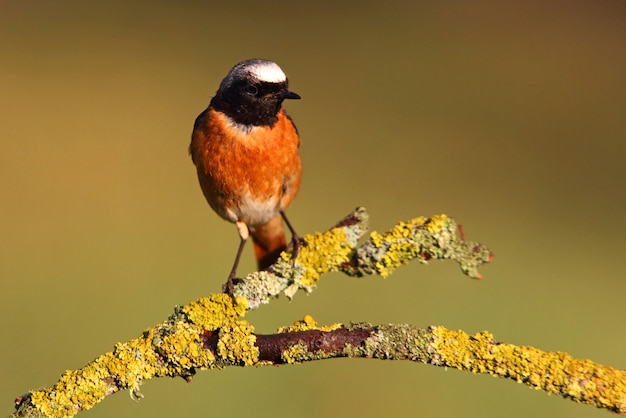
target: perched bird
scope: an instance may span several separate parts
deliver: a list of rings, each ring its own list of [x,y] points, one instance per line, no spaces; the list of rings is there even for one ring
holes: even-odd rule
[[[287,76],[275,62],[259,59],[251,59],[236,64],[224,78],[209,105],[195,120],[189,152],[195,166],[202,191],[212,209],[225,220],[235,223],[240,237],[240,244],[224,290],[232,294],[233,284],[239,260],[248,236],[252,237],[259,269],[265,269],[275,262],[278,256],[287,246],[283,226],[283,219],[291,232],[294,251],[298,250],[300,240],[287,219],[284,212],[298,192],[301,180],[302,166],[298,151],[300,143],[298,132],[291,118],[281,105],[285,99],[300,99],[299,95],[289,90]]]

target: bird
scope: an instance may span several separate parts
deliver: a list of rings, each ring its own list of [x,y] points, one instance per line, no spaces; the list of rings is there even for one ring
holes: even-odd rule
[[[255,58],[243,61],[233,66],[221,82],[218,89],[207,107],[195,120],[189,148],[189,153],[196,169],[200,187],[211,208],[222,218],[235,224],[240,240],[234,262],[223,291],[232,295],[238,264],[248,238],[252,238],[259,270],[264,270],[274,263],[286,248],[286,240],[283,221],[290,230],[294,256],[305,242],[295,231],[285,214],[300,188],[302,173],[302,163],[299,155],[300,139],[296,126],[282,105],[285,99],[298,100],[302,97],[289,89],[287,76],[276,62]]]

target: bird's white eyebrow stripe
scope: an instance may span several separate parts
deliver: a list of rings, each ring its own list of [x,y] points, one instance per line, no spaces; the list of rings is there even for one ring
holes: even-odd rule
[[[257,63],[250,66],[249,69],[252,75],[260,81],[268,82],[273,83],[278,83],[286,81],[286,76],[280,67],[276,63],[272,62],[260,62],[262,63]]]

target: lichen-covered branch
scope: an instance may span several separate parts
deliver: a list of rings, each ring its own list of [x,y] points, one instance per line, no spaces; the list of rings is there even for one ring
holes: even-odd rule
[[[190,378],[196,368],[210,368],[231,365],[238,366],[290,364],[339,357],[368,358],[411,361],[511,379],[529,386],[579,402],[621,413],[626,413],[626,373],[611,367],[600,365],[588,360],[580,360],[559,352],[545,352],[535,348],[495,342],[492,334],[486,332],[470,335],[462,331],[452,331],[440,326],[425,328],[403,324],[391,324],[375,326],[370,324],[335,325],[320,327],[308,316],[290,327],[286,327],[271,335],[253,334],[251,326],[244,321],[235,321],[219,331],[203,331],[193,347],[175,347],[180,351],[169,361],[165,356],[162,372],[171,367],[171,372],[160,373],[151,366],[139,367],[139,378],[148,378],[155,372],[154,377],[161,375],[179,375]],[[79,411],[78,404],[67,410],[59,408],[59,394],[68,389],[59,382],[55,387],[30,394],[20,407],[21,416],[70,416]],[[120,389],[120,385],[112,385],[114,377],[104,378],[94,373],[90,364],[82,370],[72,373],[75,385],[72,389],[74,403],[93,398],[80,391],[92,388],[99,381],[113,393]],[[148,331],[142,338],[146,342],[156,334]],[[133,357],[140,358],[144,351],[138,348]],[[139,393],[137,387],[130,387],[136,397]],[[228,302],[231,298],[223,298],[222,302]],[[216,302],[204,301],[208,305]]]
[[[432,259],[450,259],[459,263],[463,272],[470,277],[478,279],[483,278],[477,270],[480,265],[492,261],[493,255],[486,247],[478,243],[465,241],[458,233],[459,229],[454,220],[445,215],[436,215],[430,218],[418,217],[406,222],[401,222],[389,231],[385,233],[372,232],[368,241],[363,244],[353,253],[349,263],[343,264],[341,270],[349,275],[359,276],[375,273],[379,274],[383,277],[388,277],[397,268],[416,258],[422,263],[426,263]]]
[[[256,344],[260,351],[260,357],[275,364],[307,361],[335,357],[359,357],[394,360],[407,360],[482,374],[511,379],[528,386],[578,402],[626,414],[626,372],[588,360],[577,359],[564,352],[547,352],[531,347],[496,342],[493,335],[485,331],[472,336],[460,330],[453,331],[440,326],[421,328],[415,326],[390,324],[378,326],[367,324],[357,324],[346,327],[336,325],[330,329],[319,329],[311,318],[306,318],[298,324],[307,324],[313,329],[309,331],[295,331],[269,336],[257,336]]]
[[[626,410],[626,371],[598,364],[590,360],[577,359],[564,352],[546,352],[533,347],[508,344],[496,342],[491,334],[485,331],[474,335],[469,335],[462,331],[451,331],[440,326],[430,328],[433,337],[432,348],[435,355],[430,358],[429,363],[440,366],[452,367],[474,373],[488,374],[498,377],[508,378],[551,394],[556,394],[580,403],[584,403],[624,414]]]
[[[453,220],[444,215],[428,218],[419,218],[400,224],[385,234],[372,233],[369,240],[359,248],[358,241],[368,229],[368,216],[363,208],[359,208],[328,231],[305,236],[307,245],[302,248],[294,261],[288,252],[268,271],[252,273],[236,284],[233,297],[221,293],[202,298],[177,309],[167,320],[143,332],[140,337],[125,343],[118,343],[112,352],[101,355],[80,370],[67,370],[55,385],[18,397],[18,409],[14,416],[68,417],[90,408],[108,396],[120,390],[129,389],[133,397],[140,398],[139,386],[144,380],[164,376],[180,376],[190,380],[196,369],[218,368],[230,365],[252,365],[277,362],[267,356],[266,346],[258,342],[273,339],[275,347],[284,337],[261,337],[254,334],[252,325],[243,319],[248,310],[257,308],[282,292],[292,298],[298,290],[312,291],[321,275],[333,271],[341,271],[358,276],[375,272],[387,277],[394,268],[414,258],[424,261],[435,258],[453,259],[460,263],[463,271],[476,278],[477,266],[491,260],[491,253],[479,244],[467,243],[456,235],[457,229]],[[285,362],[301,361],[308,351],[298,344],[288,346],[280,353]],[[340,326],[316,330],[335,332],[326,338],[342,332]],[[290,328],[284,335],[291,335],[297,330]],[[349,343],[350,347],[356,348],[356,343]]]
[[[311,292],[321,276],[329,272],[340,271],[351,276],[362,276],[376,273],[386,278],[397,268],[415,259],[424,264],[433,259],[454,260],[460,265],[462,272],[470,277],[480,279],[478,267],[493,260],[493,255],[489,249],[479,243],[464,240],[454,220],[446,215],[436,215],[430,218],[420,217],[399,223],[389,231],[384,233],[372,232],[368,240],[361,245],[357,245],[360,238],[366,233],[369,223],[369,217],[364,208],[358,208],[326,233],[317,233],[305,236],[307,245],[300,249],[296,260],[291,260],[291,254],[287,252],[267,271],[252,273],[235,286],[234,294],[248,300],[248,309],[255,309],[282,293],[291,298],[300,290]]]

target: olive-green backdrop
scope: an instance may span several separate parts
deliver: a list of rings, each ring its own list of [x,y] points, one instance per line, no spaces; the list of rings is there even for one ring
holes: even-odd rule
[[[563,351],[624,369],[626,346],[626,4],[622,0],[523,2],[477,1],[300,2],[31,0],[0,3],[0,414],[10,414],[14,396],[53,383],[65,369],[76,368],[165,318],[174,306],[218,290],[231,265],[238,240],[235,228],[217,217],[203,200],[187,150],[193,119],[205,107],[225,73],[239,60],[258,56],[278,61],[303,99],[286,103],[300,130],[305,170],[301,192],[287,213],[301,234],[325,229],[360,204],[368,207],[374,228],[381,230],[410,217],[446,213],[464,225],[467,237],[488,244],[496,253],[495,263],[483,268],[484,281],[466,279],[453,263],[410,264],[386,280],[376,277],[353,279],[338,274],[324,277],[315,293],[287,302],[284,298],[248,316],[259,332],[270,332],[309,313],[321,323],[359,321],[437,325],[474,332],[489,330],[501,341]],[[189,385],[181,379],[158,379],[141,386],[146,399],[136,403],[125,393],[116,394],[83,415],[87,417],[206,417],[210,416],[311,417],[502,417],[607,417],[606,412],[534,391],[513,382],[410,363],[342,359],[292,366],[200,372]],[[254,269],[252,251],[248,247],[240,273]]]

